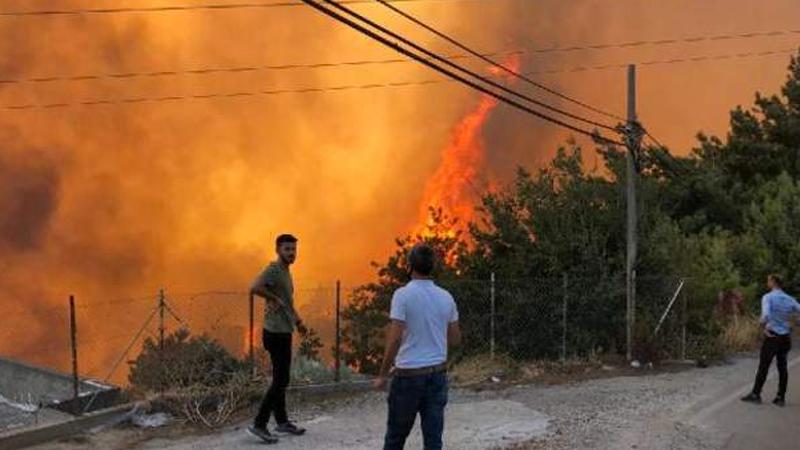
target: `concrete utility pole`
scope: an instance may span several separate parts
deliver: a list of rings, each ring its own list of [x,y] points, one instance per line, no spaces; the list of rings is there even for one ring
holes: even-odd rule
[[[636,272],[637,250],[637,230],[638,212],[636,194],[636,189],[638,165],[637,159],[639,154],[642,136],[641,128],[637,120],[636,111],[636,65],[629,65],[627,75],[628,94],[627,99],[627,122],[625,128],[625,142],[627,149],[627,169],[626,192],[627,214],[626,237],[627,244],[626,265],[626,288],[627,310],[626,318],[627,328],[627,358],[630,362],[633,358],[633,353],[636,307]]]

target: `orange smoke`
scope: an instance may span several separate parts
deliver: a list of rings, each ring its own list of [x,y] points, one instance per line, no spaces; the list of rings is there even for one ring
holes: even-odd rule
[[[448,216],[456,219],[461,226],[470,222],[475,218],[475,207],[483,192],[491,183],[484,170],[486,163],[486,153],[482,138],[482,131],[497,103],[497,99],[484,93],[475,108],[460,120],[453,129],[449,144],[442,151],[440,163],[433,176],[428,181],[419,208],[419,217],[416,233],[424,236],[430,231],[430,208],[440,209]],[[520,64],[519,56],[515,54],[508,58],[502,65],[518,73]],[[494,77],[507,74],[497,67],[490,67],[489,71]],[[448,237],[454,237],[456,230],[448,230]],[[508,75],[505,80],[510,81],[512,77]]]

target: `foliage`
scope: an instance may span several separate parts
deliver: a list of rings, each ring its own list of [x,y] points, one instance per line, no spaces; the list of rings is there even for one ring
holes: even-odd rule
[[[397,240],[396,252],[377,268],[377,280],[356,290],[344,312],[345,361],[362,372],[375,372],[383,354],[383,332],[393,291],[407,281],[405,254],[413,243],[424,240],[434,246],[444,262],[437,273],[440,284],[452,291],[458,301],[467,355],[485,351],[489,308],[487,284],[492,272],[504,290],[498,293],[497,343],[518,358],[554,357],[559,353],[551,327],[532,326],[559,320],[559,306],[566,297],[570,308],[570,346],[586,351],[623,349],[625,326],[624,276],[625,266],[625,152],[614,148],[599,148],[603,166],[587,171],[582,148],[569,141],[548,165],[533,171],[520,168],[512,185],[484,195],[478,221],[467,225],[465,233],[452,233],[454,221],[445,211],[433,210],[428,232]],[[757,95],[752,109],[736,108],[730,114],[730,130],[725,139],[699,134],[699,146],[681,157],[662,147],[645,147],[639,156],[638,197],[640,205],[637,275],[638,352],[658,358],[664,353],[652,331],[680,279],[685,279],[686,320],[691,353],[707,357],[744,346],[750,329],[743,324],[736,328],[714,319],[719,295],[734,290],[741,293],[743,310],[756,313],[767,273],[783,273],[789,291],[800,289],[800,55],[790,62],[788,78],[779,95]]]
[[[312,328],[303,327],[299,329],[299,334],[301,338],[301,342],[298,349],[298,355],[311,360],[320,361],[320,351],[324,346],[317,332]]]
[[[207,336],[190,336],[189,330],[181,329],[164,337],[163,349],[154,339],[149,338],[145,340],[142,352],[131,364],[129,379],[132,387],[144,391],[155,391],[159,392],[179,388],[185,388],[198,385],[211,386],[222,386],[236,373],[244,369],[245,364],[234,357],[221,345]]]

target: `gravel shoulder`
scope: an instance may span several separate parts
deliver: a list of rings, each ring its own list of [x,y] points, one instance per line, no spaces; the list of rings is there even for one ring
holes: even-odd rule
[[[751,380],[756,362],[753,356],[739,356],[726,363],[704,369],[694,368],[672,372],[597,379],[557,385],[523,385],[481,391],[453,389],[448,407],[445,439],[447,448],[470,449],[628,449],[632,448],[699,449],[722,449],[730,435],[703,421],[691,420],[699,411],[729,395]],[[284,439],[276,449],[372,449],[381,447],[386,411],[385,394],[373,392],[330,401],[302,403],[292,414],[310,430],[307,436]],[[77,448],[201,449],[219,449],[260,448],[260,444],[243,432],[247,422],[205,434],[147,433],[131,429],[110,430],[77,440],[48,446],[59,450],[72,450]],[[407,448],[422,448],[417,425]]]

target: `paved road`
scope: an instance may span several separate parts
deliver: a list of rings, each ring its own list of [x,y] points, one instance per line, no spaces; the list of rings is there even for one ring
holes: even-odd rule
[[[750,384],[746,381],[726,396],[707,406],[694,417],[693,422],[712,428],[723,436],[722,448],[726,450],[767,450],[800,449],[800,434],[797,429],[800,422],[800,358],[795,351],[790,364],[789,385],[787,395],[787,405],[784,409],[771,404],[777,389],[777,372],[773,363],[770,376],[761,395],[765,401],[761,406],[742,402],[738,399],[750,391],[752,379],[755,373],[757,363],[754,359],[751,371]]]

